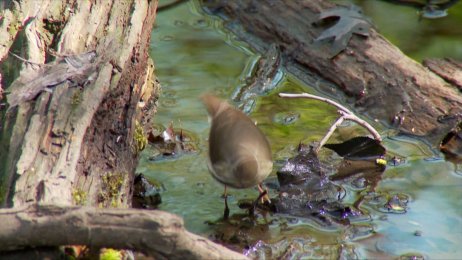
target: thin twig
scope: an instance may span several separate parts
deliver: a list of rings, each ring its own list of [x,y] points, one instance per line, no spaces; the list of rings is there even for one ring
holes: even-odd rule
[[[337,109],[341,110],[349,114],[353,114],[352,112],[345,107],[338,103],[332,100],[314,95],[306,93],[297,94],[287,93],[279,93],[279,96],[285,98],[305,98],[319,100],[334,106],[338,108]]]
[[[344,119],[344,117],[342,116],[335,121],[329,129],[327,133],[325,135],[321,140],[318,146],[315,150],[316,153],[318,153],[321,148],[327,141],[333,133],[337,128],[337,127],[343,123]]]
[[[359,118],[353,114],[348,114],[343,111],[338,111],[344,118],[344,119],[348,120],[353,121],[366,128],[373,136],[377,141],[382,141],[380,134],[368,123],[365,121]]]
[[[306,93],[297,94],[285,93],[279,93],[279,96],[285,98],[305,98],[318,100],[329,104],[334,106],[339,110],[337,111],[341,116],[334,122],[320,142],[318,147],[316,148],[316,152],[318,152],[322,146],[326,143],[333,133],[344,120],[348,120],[353,121],[367,129],[377,141],[383,141],[380,135],[370,124],[353,114],[350,110],[336,102],[327,98],[317,96]]]

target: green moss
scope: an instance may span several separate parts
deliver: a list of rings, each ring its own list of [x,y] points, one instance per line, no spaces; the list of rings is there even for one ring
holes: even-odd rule
[[[102,260],[117,260],[122,259],[122,255],[121,251],[113,249],[108,248],[101,250],[101,251],[99,259]]]
[[[78,205],[85,205],[87,201],[87,193],[81,189],[77,188],[72,191],[72,196],[75,204]]]
[[[132,147],[135,153],[137,154],[143,150],[146,146],[148,142],[147,138],[144,132],[144,130],[141,124],[137,121],[135,121],[135,129],[133,137],[133,142]]]
[[[119,194],[123,184],[124,180],[124,173],[116,173],[108,172],[102,175],[102,184],[101,189],[99,195],[99,202],[102,207],[118,207],[119,205],[118,200]]]
[[[77,88],[76,89],[71,98],[71,104],[74,108],[82,102],[83,91],[81,89]]]

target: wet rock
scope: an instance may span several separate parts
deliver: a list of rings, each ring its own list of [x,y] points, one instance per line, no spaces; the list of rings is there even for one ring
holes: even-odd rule
[[[298,155],[288,160],[277,173],[278,179],[280,186],[278,199],[274,199],[275,208],[277,212],[294,216],[314,219],[313,220],[322,227],[328,227],[339,224],[347,226],[352,218],[356,218],[362,215],[359,211],[355,210],[348,206],[344,205],[339,201],[342,196],[342,188],[329,180],[324,171],[326,167],[322,165],[312,147],[304,146],[300,146]]]
[[[319,183],[328,181],[326,178],[325,174],[322,170],[321,164],[317,156],[312,147],[300,146],[298,155],[288,160],[277,173],[278,180],[281,187],[286,186],[298,184],[302,184],[306,182],[314,182]]]
[[[160,192],[164,189],[160,183],[155,183],[151,182],[142,174],[138,174],[134,180],[133,189],[134,189],[132,201],[132,208],[156,209],[158,206],[162,202]]]
[[[226,220],[219,220],[215,222],[207,222],[216,230],[208,237],[215,242],[224,244],[228,247],[236,251],[240,251],[244,248],[248,248],[257,241],[261,239],[268,240],[270,239],[271,235],[269,228],[269,223],[263,218],[257,216],[251,217],[247,214],[233,214]]]

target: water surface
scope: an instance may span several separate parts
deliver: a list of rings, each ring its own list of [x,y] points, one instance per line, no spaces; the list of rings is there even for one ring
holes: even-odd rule
[[[213,92],[229,100],[234,90],[245,82],[259,56],[224,30],[219,19],[202,14],[196,2],[189,2],[158,14],[156,25],[152,35],[151,51],[162,88],[158,111],[154,119],[155,124],[169,125],[172,121],[175,127],[188,130],[194,137],[198,147],[198,152],[174,159],[154,162],[148,159],[153,152],[151,146],[144,151],[137,171],[163,183],[166,189],[162,194],[162,202],[160,209],[175,213],[183,217],[187,228],[193,232],[207,236],[214,230],[205,221],[215,221],[221,217],[223,209],[223,186],[215,181],[208,172],[206,164],[207,148],[207,139],[209,128],[206,111],[198,98],[202,93]],[[393,257],[408,254],[418,254],[431,258],[459,258],[462,254],[460,243],[462,236],[462,177],[454,172],[454,165],[441,159],[441,155],[419,140],[407,138],[386,137],[391,131],[374,123],[384,137],[384,143],[390,155],[396,155],[406,158],[405,163],[398,166],[388,166],[377,189],[377,193],[382,194],[408,196],[408,211],[404,214],[393,214],[381,211],[373,204],[367,203],[362,207],[370,213],[372,220],[367,224],[372,226],[376,232],[359,239],[347,239],[343,230],[327,231],[318,230],[309,223],[300,222],[292,227],[290,232],[281,230],[277,225],[270,226],[269,233],[261,239],[267,242],[280,241],[285,236],[310,237],[310,245],[319,249],[320,255],[313,254],[311,258],[336,256],[336,252],[321,249],[341,244],[352,247],[358,258]],[[312,87],[302,84],[290,75],[284,75],[276,90],[267,96],[258,99],[256,110],[250,114],[270,140],[275,159],[278,163],[289,157],[299,142],[319,141],[333,120],[337,117],[335,109],[316,101],[279,99],[277,92],[316,92]],[[231,190],[230,207],[232,213],[243,212],[236,205],[238,199],[253,198],[258,194],[256,189]],[[399,27],[392,41],[407,50],[414,39],[401,31]],[[403,9],[399,15],[415,34],[420,34],[423,25],[415,26],[411,12]],[[299,119],[290,124],[281,124],[277,118],[288,113],[300,114]],[[417,60],[427,55],[428,44],[410,51]],[[384,16],[377,7],[365,8],[367,14],[379,20]],[[360,192],[347,187],[346,202],[353,202]],[[440,33],[426,39],[437,44]],[[458,56],[460,45],[451,47],[453,55]],[[267,182],[274,182],[277,164]],[[374,6],[373,1],[363,1],[364,6]],[[340,138],[343,133],[336,133],[332,141]],[[354,127],[346,132],[361,131]],[[453,40],[449,35],[447,42]]]

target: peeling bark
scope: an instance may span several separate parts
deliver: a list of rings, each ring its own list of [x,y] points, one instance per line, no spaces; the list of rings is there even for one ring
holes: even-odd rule
[[[22,250],[33,246],[39,249],[28,255],[44,256],[55,253],[53,246],[74,244],[139,250],[160,259],[175,258],[201,259],[208,258],[246,258],[241,255],[185,230],[181,218],[166,212],[123,209],[99,209],[107,207],[127,208],[131,205],[133,179],[140,152],[147,143],[146,134],[151,126],[150,121],[155,110],[159,87],[154,74],[154,64],[148,55],[151,34],[156,14],[157,0],[104,1],[50,0],[22,0],[12,2],[0,16],[0,60],[4,65],[1,72],[2,86],[12,86],[6,89],[11,106],[0,110],[1,119],[0,131],[0,205],[14,207],[0,210],[0,256],[16,257],[24,255]],[[79,63],[65,58],[67,63],[60,63],[61,56],[77,55],[95,50],[97,63],[87,63],[88,69],[79,69]],[[25,59],[21,60],[7,54],[11,51]],[[15,66],[21,66],[20,76],[16,75]],[[78,208],[71,205],[94,206]]]
[[[444,79],[448,82],[456,86],[462,91],[462,62],[454,59],[448,58],[443,59],[428,59],[424,60],[423,65]]]
[[[16,98],[8,112],[3,111],[1,141],[5,149],[0,150],[1,170],[1,185],[8,195],[0,202],[4,205],[19,207],[26,204],[39,202],[66,205],[78,204],[82,205],[126,207],[130,205],[130,189],[139,153],[136,132],[147,133],[158,93],[158,85],[155,80],[153,63],[148,55],[151,31],[155,18],[157,1],[136,0],[128,1],[76,1],[72,0],[58,1],[51,0],[45,1],[24,0],[12,3],[4,13],[4,20],[0,28],[1,41],[0,60],[12,66],[16,63],[23,66],[20,75],[13,84],[21,90],[27,89],[28,97],[24,99]],[[100,62],[92,66],[90,71],[73,72],[69,67],[50,66],[53,62],[55,53],[61,56],[78,55],[89,51],[95,51]],[[15,52],[32,63],[19,61],[14,56],[8,56],[8,51]],[[36,74],[42,84],[39,90],[29,79]],[[54,85],[43,79],[50,76],[60,77]],[[58,67],[65,70],[61,74],[50,71]],[[41,77],[39,73],[46,73],[46,77]],[[44,91],[47,86],[52,92]],[[13,107],[18,102],[19,107]]]

